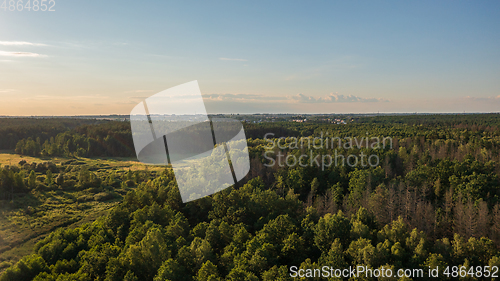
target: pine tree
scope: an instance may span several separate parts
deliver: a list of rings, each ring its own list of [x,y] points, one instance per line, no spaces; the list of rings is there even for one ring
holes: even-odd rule
[[[28,184],[29,188],[33,189],[34,188],[36,187],[36,175],[34,171],[32,170],[30,173],[28,180]]]

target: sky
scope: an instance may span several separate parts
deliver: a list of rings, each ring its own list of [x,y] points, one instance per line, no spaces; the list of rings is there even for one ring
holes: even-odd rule
[[[146,98],[169,88],[194,80],[198,81],[208,113],[309,113],[500,112],[500,1],[193,1],[132,1],[54,0],[43,2],[56,11],[9,11],[9,4],[0,10],[0,115],[61,115],[130,114],[133,107]]]

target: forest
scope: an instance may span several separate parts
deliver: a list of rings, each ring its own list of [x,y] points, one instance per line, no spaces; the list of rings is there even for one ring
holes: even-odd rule
[[[117,163],[129,163],[135,156],[129,122],[82,119],[1,119],[0,145],[5,153],[22,159],[17,163],[2,163],[0,170],[0,207],[4,221],[13,213],[36,220],[54,194],[67,199],[60,205],[68,204],[75,213],[113,202],[100,217],[76,225],[69,223],[52,229],[38,239],[29,253],[18,259],[0,260],[0,281],[15,280],[172,280],[294,280],[292,267],[303,272],[325,266],[340,269],[359,266],[374,270],[421,269],[424,276],[360,277],[308,276],[298,280],[444,280],[499,280],[500,252],[500,114],[450,114],[446,115],[398,115],[350,116],[348,124],[330,124],[319,115],[302,123],[288,121],[244,123],[250,157],[250,171],[243,181],[218,193],[183,204],[171,166],[115,166],[106,164],[111,159]],[[348,157],[361,154],[377,156],[377,165],[314,165],[312,160],[327,155]],[[321,146],[322,141],[326,136],[340,139],[363,138],[371,140],[355,146]],[[391,146],[375,147],[372,140],[391,138]],[[440,278],[429,278],[429,271],[436,268]],[[300,139],[307,145],[296,147],[291,144]],[[290,161],[301,157],[306,165]],[[6,245],[0,252],[15,248]],[[278,165],[278,160],[287,165]]]

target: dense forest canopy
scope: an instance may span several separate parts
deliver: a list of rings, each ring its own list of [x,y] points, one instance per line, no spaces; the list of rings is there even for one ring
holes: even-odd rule
[[[60,228],[36,244],[33,253],[4,270],[0,280],[289,280],[292,265],[298,270],[320,268],[325,265],[340,269],[361,265],[369,269],[421,269],[425,274],[421,280],[428,279],[429,268],[439,267],[440,280],[456,278],[460,268],[465,268],[468,280],[484,280],[484,266],[500,267],[500,114],[478,114],[474,115],[427,115],[349,116],[347,124],[332,124],[317,116],[308,116],[309,121],[300,123],[284,120],[269,122],[244,122],[252,169],[243,181],[214,195],[184,204],[180,198],[172,168],[167,166],[158,171],[147,170],[129,171],[99,168],[85,163],[85,157],[131,157],[135,156],[129,122],[63,123],[48,119],[38,132],[27,125],[20,126],[23,137],[9,147],[20,154],[45,157],[46,163],[21,162],[17,165],[3,166],[0,171],[0,201],[19,201],[28,194],[52,191],[66,192],[85,191],[95,194],[95,199],[103,201],[121,197],[115,190],[128,190],[118,205],[100,219],[74,228]],[[317,165],[311,160],[340,155],[346,158],[363,154],[379,158],[377,165]],[[391,146],[377,147],[365,142],[352,146],[322,147],[318,144],[327,137],[376,139],[391,137]],[[63,156],[71,160],[57,164],[50,162],[51,156]],[[292,142],[305,139],[309,145],[295,148]],[[15,134],[15,126],[10,126],[6,142]],[[304,165],[290,163],[304,155]],[[412,280],[405,277],[393,277],[385,280]],[[374,280],[378,278],[363,277],[354,280]]]
[[[14,149],[19,140],[30,138],[35,140],[39,139],[39,142],[43,142],[51,137],[54,137],[58,134],[78,127],[87,124],[98,124],[106,121],[103,120],[87,119],[79,118],[0,118],[0,149]]]

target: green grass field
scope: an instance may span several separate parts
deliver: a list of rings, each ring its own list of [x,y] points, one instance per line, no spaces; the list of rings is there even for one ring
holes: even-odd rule
[[[164,166],[147,165],[137,161],[137,158],[133,157],[110,157],[94,158],[76,157],[72,158],[60,157],[34,157],[21,155],[17,154],[12,150],[0,150],[0,165],[4,166],[7,165],[17,165],[22,159],[30,163],[33,162],[40,163],[49,161],[58,164],[74,159],[74,160],[83,161],[89,165],[97,165],[95,164],[104,165],[108,165],[113,168],[117,169],[128,170],[142,170],[146,169],[153,170],[163,170]]]
[[[99,200],[95,191],[87,190],[59,190],[39,191],[34,190],[26,194],[15,194],[13,200],[0,200],[0,272],[16,262],[22,257],[32,253],[35,244],[56,229],[62,227],[74,227],[94,220],[105,215],[110,209],[121,201],[123,196],[129,188],[117,188],[110,191],[117,196],[109,200]],[[0,165],[3,167],[7,165],[16,166],[22,160],[32,163],[51,162],[55,164],[61,164],[71,160],[76,160],[88,167],[99,167],[100,171],[109,172],[113,171],[121,173],[128,170],[135,171],[143,170],[160,171],[165,167],[145,165],[132,158],[95,158],[33,157],[17,155],[13,151],[0,151]]]

